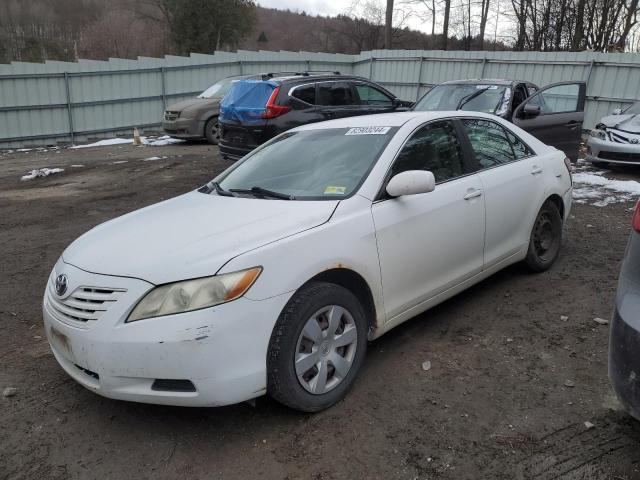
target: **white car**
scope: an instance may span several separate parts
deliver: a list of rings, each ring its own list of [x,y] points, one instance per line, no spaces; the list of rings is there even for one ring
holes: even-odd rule
[[[614,110],[611,115],[602,118],[598,124],[591,131],[588,139],[586,160],[590,162],[597,167],[606,167],[609,163],[616,164],[625,164],[636,165],[640,164],[640,102],[636,102],[624,110],[618,109]]]
[[[368,341],[515,262],[524,261],[536,272],[549,268],[559,253],[563,222],[570,212],[572,188],[569,162],[562,152],[545,145],[511,123],[491,115],[471,112],[409,112],[348,118],[296,127],[266,143],[198,190],[122,216],[94,228],[68,247],[54,267],[44,297],[44,327],[56,359],[69,375],[93,392],[112,398],[149,403],[191,406],[216,406],[244,401],[266,394],[295,409],[317,412],[341,399],[352,384],[364,360]]]

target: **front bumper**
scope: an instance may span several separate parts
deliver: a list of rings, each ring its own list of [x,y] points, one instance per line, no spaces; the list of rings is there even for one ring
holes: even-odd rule
[[[635,165],[640,164],[640,144],[620,143],[604,140],[589,136],[587,144],[588,148],[587,151],[586,160],[592,162],[601,162],[619,164],[630,164]]]
[[[200,139],[205,137],[205,122],[201,120],[185,118],[179,118],[175,120],[163,120],[162,125],[163,129],[166,134],[176,138],[189,139]]]
[[[121,291],[120,297],[101,314],[99,319],[79,322],[60,314],[59,305],[66,296],[53,298],[51,289],[45,295],[43,310],[45,331],[55,358],[64,370],[81,385],[94,392],[109,398],[148,403],[187,406],[216,406],[236,403],[260,396],[266,392],[266,358],[269,341],[274,324],[290,295],[286,294],[259,301],[242,298],[229,303],[197,311],[128,323],[124,323],[134,305],[154,286],[141,280],[92,274],[58,261],[51,279],[64,272],[69,280],[68,297],[78,288],[117,286]],[[184,391],[167,388],[158,389],[156,380],[179,380],[192,382],[195,391]]]

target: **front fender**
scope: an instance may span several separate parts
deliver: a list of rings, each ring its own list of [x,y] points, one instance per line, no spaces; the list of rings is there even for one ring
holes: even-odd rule
[[[294,292],[310,279],[326,270],[341,268],[349,269],[357,273],[367,282],[372,294],[377,315],[376,322],[379,327],[385,320],[381,279],[374,225],[371,210],[371,201],[357,195],[349,199],[342,201],[329,221],[323,224],[245,253],[232,259],[221,268],[220,273],[231,272],[259,265],[263,267],[263,272],[255,283],[247,293],[246,297],[253,300],[261,300],[282,294]]]

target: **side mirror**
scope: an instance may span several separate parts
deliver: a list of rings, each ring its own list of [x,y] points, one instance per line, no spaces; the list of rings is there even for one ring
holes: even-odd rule
[[[415,170],[410,170],[398,174],[391,178],[386,187],[386,192],[392,197],[396,197],[408,195],[412,195],[431,192],[435,189],[435,179],[433,173],[429,171]]]
[[[528,104],[525,104],[522,111],[524,116],[527,118],[532,118],[537,116],[540,115],[541,111],[541,107],[538,105],[534,105],[530,103],[526,103]]]
[[[618,108],[617,108],[612,111],[612,115],[620,115],[622,113],[622,109]]]

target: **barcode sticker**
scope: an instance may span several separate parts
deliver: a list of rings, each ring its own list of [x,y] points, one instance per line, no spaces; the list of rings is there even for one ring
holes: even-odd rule
[[[369,126],[371,127],[354,127],[349,129],[344,135],[384,135],[392,128],[390,127]]]

